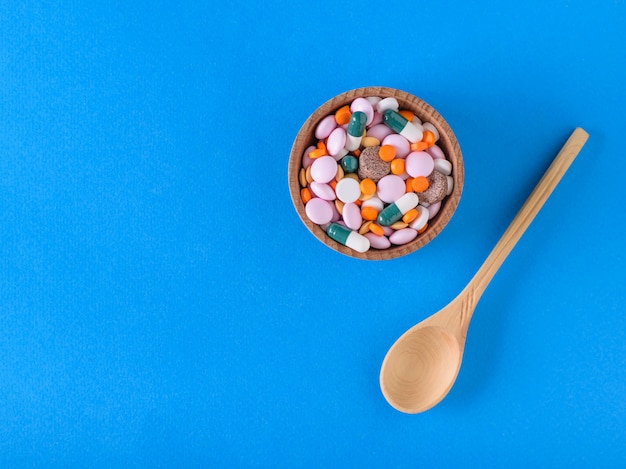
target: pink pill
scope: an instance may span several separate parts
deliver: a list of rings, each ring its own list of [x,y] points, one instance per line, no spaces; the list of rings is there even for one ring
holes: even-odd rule
[[[434,168],[434,160],[429,154],[423,151],[409,153],[406,159],[405,171],[412,177],[424,176],[425,177],[429,176],[432,172]]]
[[[379,180],[377,184],[377,194],[379,199],[386,203],[392,203],[399,199],[406,191],[406,186],[404,180],[400,177],[396,175],[386,175]]]
[[[377,249],[386,249],[390,247],[391,243],[386,236],[380,236],[370,232],[369,232],[364,235],[370,242],[370,247]]]
[[[381,142],[389,135],[394,132],[387,126],[383,124],[379,124],[371,127],[367,132],[367,136],[376,138]]]
[[[332,204],[320,198],[313,198],[306,204],[305,209],[307,216],[312,222],[320,225],[328,223],[332,220],[333,215]]]
[[[370,128],[383,123],[383,118],[382,114],[376,111],[374,112],[374,116],[371,122],[367,125],[369,129]]]
[[[340,153],[343,149],[345,145],[346,141],[346,131],[340,127],[333,130],[328,137],[326,146],[329,154],[333,157]]]
[[[417,231],[411,228],[405,228],[396,231],[389,237],[389,241],[393,244],[398,245],[402,245],[410,242],[415,239],[417,235]]]
[[[312,163],[314,160],[310,158],[309,154],[310,152],[315,150],[317,148],[314,146],[309,146],[304,152],[302,161],[302,165],[305,169],[309,167]]]
[[[428,218],[429,220],[433,218],[439,211],[441,207],[441,202],[435,202],[437,203],[430,204],[427,208],[429,214]]]
[[[311,176],[313,180],[319,183],[327,183],[334,179],[337,173],[337,163],[332,156],[323,156],[314,160],[311,167]]]
[[[426,152],[430,154],[433,158],[438,159],[445,159],[445,155],[441,148],[435,144],[425,150],[427,151]]]
[[[325,200],[331,201],[336,199],[336,195],[333,189],[330,185],[313,181],[309,186],[312,193],[317,197],[321,198]]]
[[[337,127],[337,123],[335,120],[334,115],[330,115],[321,120],[317,127],[315,132],[315,136],[318,140],[322,140],[328,137],[333,130]]]
[[[385,145],[391,145],[395,147],[396,151],[396,158],[405,158],[411,151],[410,146],[410,142],[404,137],[398,134],[392,133],[383,139],[382,144]]]
[[[368,125],[372,122],[374,115],[374,109],[371,103],[365,98],[360,97],[355,99],[352,103],[350,107],[351,112],[353,113],[358,111],[363,112],[366,116],[366,125]]]
[[[359,206],[354,203],[346,203],[343,208],[343,219],[347,227],[355,231],[359,229],[362,223],[362,218]]]

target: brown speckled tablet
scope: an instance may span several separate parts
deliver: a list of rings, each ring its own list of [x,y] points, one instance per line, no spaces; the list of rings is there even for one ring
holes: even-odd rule
[[[429,186],[427,190],[423,192],[416,192],[420,202],[424,202],[430,204],[438,202],[445,198],[447,191],[447,179],[445,175],[435,170],[427,177],[429,184]]]
[[[359,159],[359,163],[358,176],[362,179],[369,178],[376,182],[391,172],[390,167],[390,163],[382,160],[378,154],[380,146],[372,146],[370,147],[366,147],[361,153]]]

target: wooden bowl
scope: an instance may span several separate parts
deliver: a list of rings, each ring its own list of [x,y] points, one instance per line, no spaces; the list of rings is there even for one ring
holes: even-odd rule
[[[458,142],[451,128],[439,113],[426,102],[406,92],[386,87],[365,87],[343,93],[329,100],[317,109],[305,122],[298,133],[291,150],[288,168],[288,181],[291,198],[297,213],[304,224],[315,237],[330,248],[340,253],[351,257],[369,260],[380,260],[391,259],[406,255],[423,247],[438,235],[448,223],[458,205],[462,191],[464,179],[463,159]],[[303,154],[307,147],[316,143],[315,130],[321,120],[341,107],[351,103],[356,97],[395,97],[402,109],[408,109],[423,121],[428,121],[436,127],[440,135],[437,145],[441,148],[452,165],[452,174],[454,185],[452,193],[445,198],[437,215],[429,221],[429,227],[410,243],[381,250],[372,248],[364,253],[359,253],[331,239],[321,227],[308,219],[300,194],[301,188],[299,178]]]

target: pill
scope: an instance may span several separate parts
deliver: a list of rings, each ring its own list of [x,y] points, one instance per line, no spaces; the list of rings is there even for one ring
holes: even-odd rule
[[[358,169],[358,164],[359,166],[358,160],[357,158],[351,155],[345,155],[341,160],[341,167],[344,171],[346,173],[355,173]]]
[[[434,159],[445,159],[445,156],[442,150],[439,146],[435,144],[427,149],[426,150],[427,153],[431,155]]]
[[[383,124],[381,119],[381,123],[376,125],[372,126],[367,132],[368,137],[372,137],[377,139],[382,142],[384,138],[393,133],[393,131],[387,126]]]
[[[311,176],[314,181],[321,183],[327,183],[334,179],[336,175],[337,171],[337,163],[332,156],[322,156],[314,161],[311,167]]]
[[[336,199],[336,194],[332,187],[328,184],[327,184],[314,181],[310,183],[309,187],[312,193],[317,197],[321,198],[325,200],[332,201]]]
[[[429,213],[429,220],[436,216],[439,211],[441,207],[441,202],[437,202],[437,203],[430,204],[427,208],[427,209]]]
[[[382,114],[377,111],[374,111],[374,116],[372,120],[367,126],[368,130],[369,129],[380,124],[382,124]]]
[[[375,96],[372,96],[364,98],[366,99],[371,103],[373,107],[375,107],[377,103],[381,101],[382,99],[381,97]]]
[[[302,160],[302,167],[306,169],[307,168],[312,164],[313,160],[310,158],[309,153],[317,148],[314,146],[309,146],[304,152]]]
[[[352,230],[358,230],[362,223],[363,219],[361,215],[361,211],[359,206],[354,203],[346,203],[343,207],[342,212],[342,216],[346,226]]]
[[[406,187],[403,179],[396,175],[390,174],[380,179],[377,184],[377,194],[381,201],[388,203],[392,203],[399,199],[406,191]]]
[[[405,171],[405,160],[398,158],[395,159],[390,162],[391,173],[397,175],[402,175]]]
[[[454,186],[454,181],[452,177],[450,176],[446,176],[447,180],[447,188],[446,195],[450,195],[452,193]]]
[[[405,223],[409,224],[413,221],[418,217],[419,213],[416,208],[410,210],[405,214],[403,215],[402,220]]]
[[[370,246],[370,241],[364,236],[355,231],[352,230],[337,223],[333,223],[328,226],[327,231],[328,236],[334,240],[358,252],[363,253],[369,250]]]
[[[443,174],[447,176],[451,174],[452,169],[452,165],[451,164],[448,160],[444,159],[436,158],[438,159],[434,159],[434,170],[438,171]]]
[[[385,145],[389,145],[393,146],[396,150],[396,157],[401,158],[405,158],[411,151],[410,146],[410,142],[404,137],[400,135],[392,133],[383,139],[382,144]]]
[[[361,192],[365,195],[372,195],[376,192],[377,188],[376,183],[372,180],[368,178],[364,178],[366,179],[361,180],[360,185]]]
[[[380,147],[378,151],[378,155],[382,160],[386,162],[390,162],[395,158],[397,153],[396,149],[393,145],[387,144],[385,144]]]
[[[378,212],[382,211],[384,207],[384,204],[378,197],[374,196],[362,202],[362,207],[371,207],[375,208]]]
[[[362,152],[359,158],[359,163],[358,176],[362,179],[370,178],[375,182],[378,182],[382,177],[390,173],[390,164],[382,160],[379,156],[379,147],[367,147]]]
[[[397,111],[399,108],[399,103],[394,97],[388,97],[383,99],[376,104],[376,110],[383,115],[385,111],[390,110]]]
[[[349,123],[351,115],[350,107],[347,104],[336,111],[335,116],[334,115],[335,120],[338,125],[344,125]]]
[[[431,204],[439,202],[445,197],[448,187],[447,177],[438,171],[434,171],[427,177],[428,185],[426,190],[420,192],[416,190],[421,202]]]
[[[423,176],[417,176],[419,177],[412,178],[411,187],[413,192],[417,192],[418,193],[423,192],[427,190],[429,186],[429,182],[427,178]]]
[[[393,203],[384,208],[379,214],[377,218],[378,224],[385,226],[391,225],[402,218],[403,215],[418,205],[419,199],[415,193],[406,193]]]
[[[410,228],[406,228],[395,231],[389,238],[390,243],[396,245],[401,245],[406,244],[415,239],[418,233],[417,230]]]
[[[361,143],[362,146],[365,147],[376,146],[380,146],[380,141],[376,138],[368,135],[368,136],[362,138]]]
[[[366,119],[366,125],[368,125],[372,122],[374,115],[374,109],[371,103],[365,98],[359,97],[354,100],[350,106],[351,113],[360,112],[365,113]]]
[[[371,233],[378,236],[382,236],[384,235],[384,231],[382,227],[374,222],[373,222],[369,225],[369,229]]]
[[[409,227],[414,229],[418,231],[422,229],[427,223],[429,219],[429,213],[426,207],[419,204],[416,208],[418,215],[409,225]]]
[[[325,200],[320,198],[313,198],[307,203],[305,207],[305,211],[307,216],[313,223],[320,224],[325,224],[330,222],[333,216],[332,204]]]
[[[312,199],[312,195],[310,189],[306,188],[301,189],[301,198],[304,204],[306,204]]]
[[[351,178],[344,178],[338,182],[335,190],[337,198],[343,202],[346,203],[354,202],[358,200],[361,194],[359,182]]]
[[[360,209],[362,219],[372,221],[376,220],[377,217],[379,212],[375,207],[371,206],[365,206]]]
[[[369,232],[363,235],[370,241],[370,247],[377,249],[386,249],[390,247],[391,243],[388,238],[384,235],[380,236]]]
[[[315,132],[315,137],[319,140],[326,139],[337,126],[337,122],[335,120],[334,116],[330,115],[322,119],[318,125]]]
[[[340,127],[336,128],[329,134],[327,142],[327,148],[329,155],[334,156],[338,154],[344,147],[346,142],[346,133],[344,129]]]
[[[435,126],[431,123],[426,121],[423,125],[423,129],[432,133],[434,137],[434,142],[438,141],[440,137],[439,132]]]
[[[347,129],[347,138],[345,148],[349,151],[353,151],[359,148],[362,137],[365,130],[366,121],[367,117],[362,111],[358,111],[353,113],[350,119]]]
[[[416,125],[406,119],[395,111],[389,109],[383,112],[383,123],[389,127],[395,132],[406,138],[409,142],[414,143],[422,140],[422,130]]]
[[[413,177],[423,176],[427,177],[431,174],[434,168],[434,162],[432,157],[425,151],[418,152],[411,152],[406,158],[406,172]]]

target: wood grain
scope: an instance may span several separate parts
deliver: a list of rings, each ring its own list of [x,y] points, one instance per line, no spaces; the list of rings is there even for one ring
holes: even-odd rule
[[[462,192],[464,180],[463,160],[459,144],[449,125],[432,106],[415,96],[400,90],[383,87],[366,87],[349,91],[332,98],[321,106],[307,119],[298,133],[292,147],[288,167],[288,181],[291,198],[296,211],[306,227],[318,240],[338,252],[351,257],[369,260],[379,260],[392,259],[411,253],[424,246],[437,236],[449,222],[458,205]],[[452,176],[454,180],[453,192],[443,200],[440,211],[430,222],[427,230],[410,243],[402,246],[394,246],[385,250],[371,249],[365,253],[358,253],[336,242],[327,236],[323,229],[309,220],[300,197],[299,173],[302,166],[302,157],[306,148],[316,142],[314,134],[318,123],[326,116],[334,112],[341,107],[352,102],[355,98],[368,96],[395,97],[399,103],[401,108],[410,110],[423,121],[431,122],[439,131],[440,137],[438,144],[452,164]]]

